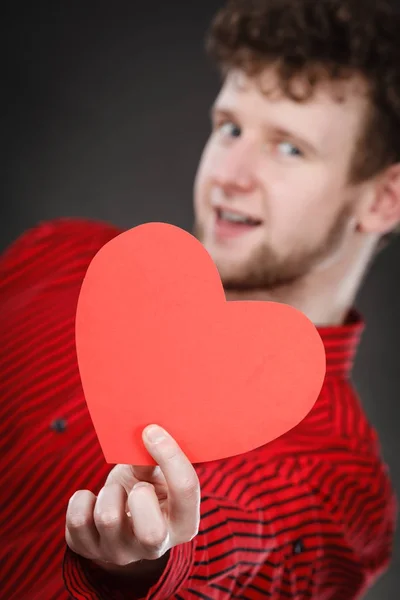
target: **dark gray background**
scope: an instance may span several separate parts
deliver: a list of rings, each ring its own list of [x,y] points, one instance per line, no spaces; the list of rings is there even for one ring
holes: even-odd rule
[[[2,249],[26,228],[40,221],[61,216],[81,216],[107,220],[125,228],[153,220],[170,222],[190,229],[192,218],[192,183],[200,154],[209,130],[208,111],[218,88],[218,77],[203,53],[203,37],[210,18],[221,2],[217,0],[158,0],[148,4],[132,2],[50,3],[31,3],[26,7],[15,1],[2,9],[1,34],[3,66],[1,74],[1,189],[0,244]],[[368,322],[354,371],[354,379],[368,414],[380,434],[384,455],[390,467],[396,488],[400,493],[400,441],[397,420],[400,385],[400,369],[397,340],[400,329],[399,302],[400,280],[400,240],[397,240],[377,259],[356,302]],[[395,600],[400,595],[400,539],[398,535],[395,557],[390,571],[368,596],[369,600]]]

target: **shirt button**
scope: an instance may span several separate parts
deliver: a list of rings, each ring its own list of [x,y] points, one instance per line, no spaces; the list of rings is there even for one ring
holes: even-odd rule
[[[59,418],[54,420],[51,424],[50,428],[54,431],[58,433],[62,433],[66,431],[67,425],[67,424],[66,420],[62,418]]]
[[[302,540],[300,539],[296,541],[295,541],[293,545],[293,553],[297,555],[302,553],[303,551],[304,553],[304,545]]]

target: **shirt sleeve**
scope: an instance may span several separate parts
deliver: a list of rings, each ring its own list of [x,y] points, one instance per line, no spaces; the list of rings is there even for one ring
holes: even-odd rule
[[[324,455],[296,457],[273,461],[267,466],[244,460],[239,471],[224,474],[216,484],[215,477],[204,481],[200,531],[192,542],[173,548],[165,570],[158,583],[149,590],[146,600],[239,598],[298,598],[302,597],[332,599],[345,598],[349,600],[357,598],[387,566],[391,554],[396,508],[394,497],[384,465],[370,456],[354,458],[349,452],[333,451]],[[66,551],[63,576],[68,590],[74,600],[124,600],[136,597],[132,586],[95,569],[70,551]]]

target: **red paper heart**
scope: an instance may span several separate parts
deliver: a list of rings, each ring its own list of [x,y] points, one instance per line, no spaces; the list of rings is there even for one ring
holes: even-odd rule
[[[213,460],[244,453],[269,442],[293,428],[308,414],[317,399],[325,375],[325,354],[321,339],[315,327],[302,313],[287,305],[269,302],[227,302],[217,269],[203,246],[187,232],[168,224],[150,223],[130,230],[113,239],[100,250],[91,263],[81,289],[76,318],[76,339],[78,360],[85,397],[106,460],[110,463],[153,465],[154,461],[147,452],[141,438],[143,429],[150,423],[160,424],[175,438],[192,463]]]

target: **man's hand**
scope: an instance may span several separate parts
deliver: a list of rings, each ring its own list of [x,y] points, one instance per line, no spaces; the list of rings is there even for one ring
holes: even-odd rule
[[[143,431],[143,440],[147,449],[159,466],[153,467],[138,467],[127,465],[117,465],[110,473],[104,486],[97,497],[89,491],[83,490],[76,492],[69,501],[66,520],[66,540],[69,547],[76,553],[95,562],[110,571],[129,570],[129,566],[141,560],[157,560],[174,546],[190,541],[197,535],[200,516],[200,487],[197,475],[192,465],[172,437],[158,427],[151,425]]]

